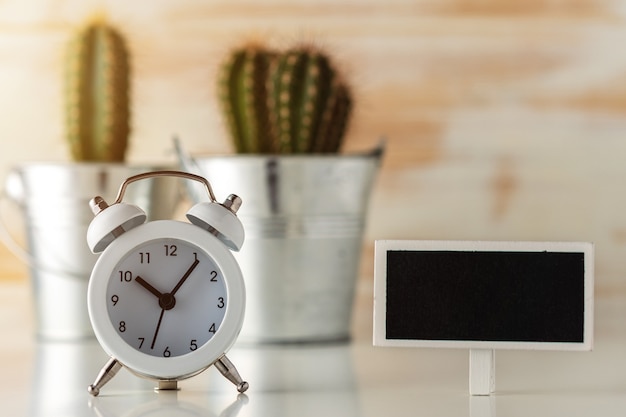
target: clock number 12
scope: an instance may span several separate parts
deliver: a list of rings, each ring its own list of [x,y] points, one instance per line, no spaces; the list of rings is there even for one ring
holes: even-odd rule
[[[172,244],[169,245],[167,244],[164,245],[165,251],[165,256],[177,256],[177,246]]]

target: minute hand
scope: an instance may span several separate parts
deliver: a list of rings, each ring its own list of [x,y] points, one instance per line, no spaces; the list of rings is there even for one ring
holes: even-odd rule
[[[197,265],[199,264],[199,260],[196,259],[182,277],[170,293],[173,297],[175,294],[191,274]]]

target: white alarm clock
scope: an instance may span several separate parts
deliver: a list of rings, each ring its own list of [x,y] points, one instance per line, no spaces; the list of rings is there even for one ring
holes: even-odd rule
[[[245,304],[245,287],[240,269],[230,250],[239,251],[244,241],[244,228],[236,215],[242,199],[231,194],[224,203],[218,203],[208,181],[203,177],[179,171],[157,171],[129,177],[121,186],[115,202],[109,206],[100,196],[89,202],[95,215],[87,231],[87,241],[92,252],[101,254],[93,269],[88,288],[88,311],[95,335],[103,348],[111,357],[88,390],[94,397],[122,366],[139,376],[157,380],[159,389],[177,389],[177,381],[191,377],[213,365],[243,393],[248,387],[225,354],[235,341],[243,324]],[[133,182],[159,176],[173,176],[202,182],[211,201],[196,204],[185,214],[190,223],[174,220],[146,221],[146,214],[137,206],[122,202],[126,187]]]

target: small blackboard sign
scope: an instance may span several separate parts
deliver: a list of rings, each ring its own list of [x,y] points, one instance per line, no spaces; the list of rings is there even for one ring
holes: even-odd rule
[[[591,350],[593,341],[593,247],[591,243],[569,242],[496,242],[474,241],[396,241],[376,241],[375,261],[374,344],[382,346],[448,347],[478,349],[499,349]]]

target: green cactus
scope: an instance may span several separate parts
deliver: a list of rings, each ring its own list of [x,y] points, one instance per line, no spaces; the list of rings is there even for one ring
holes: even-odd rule
[[[130,68],[128,54],[124,39],[116,30],[103,22],[95,21],[79,31],[71,40],[66,51],[65,86],[66,112],[66,136],[69,143],[72,158],[77,161],[122,162],[125,157],[130,129],[129,121],[130,117]]]
[[[328,57],[319,52],[309,48],[295,48],[287,51],[278,58],[274,64],[270,84],[270,106],[279,152],[288,153],[312,153],[337,152],[346,127],[351,105],[348,91],[332,67]]]
[[[254,46],[247,46],[232,53],[229,60],[223,65],[219,83],[219,93],[221,102],[227,118],[230,131],[234,141],[237,152],[244,153],[254,152],[265,153],[271,152],[272,141],[267,104],[267,80],[270,62],[273,58],[273,53]]]
[[[346,130],[351,110],[351,96],[349,90],[333,67],[328,56],[310,47],[296,47],[279,54],[256,46],[236,50],[223,66],[220,81],[220,97],[237,151],[244,153],[329,153],[338,151]]]

